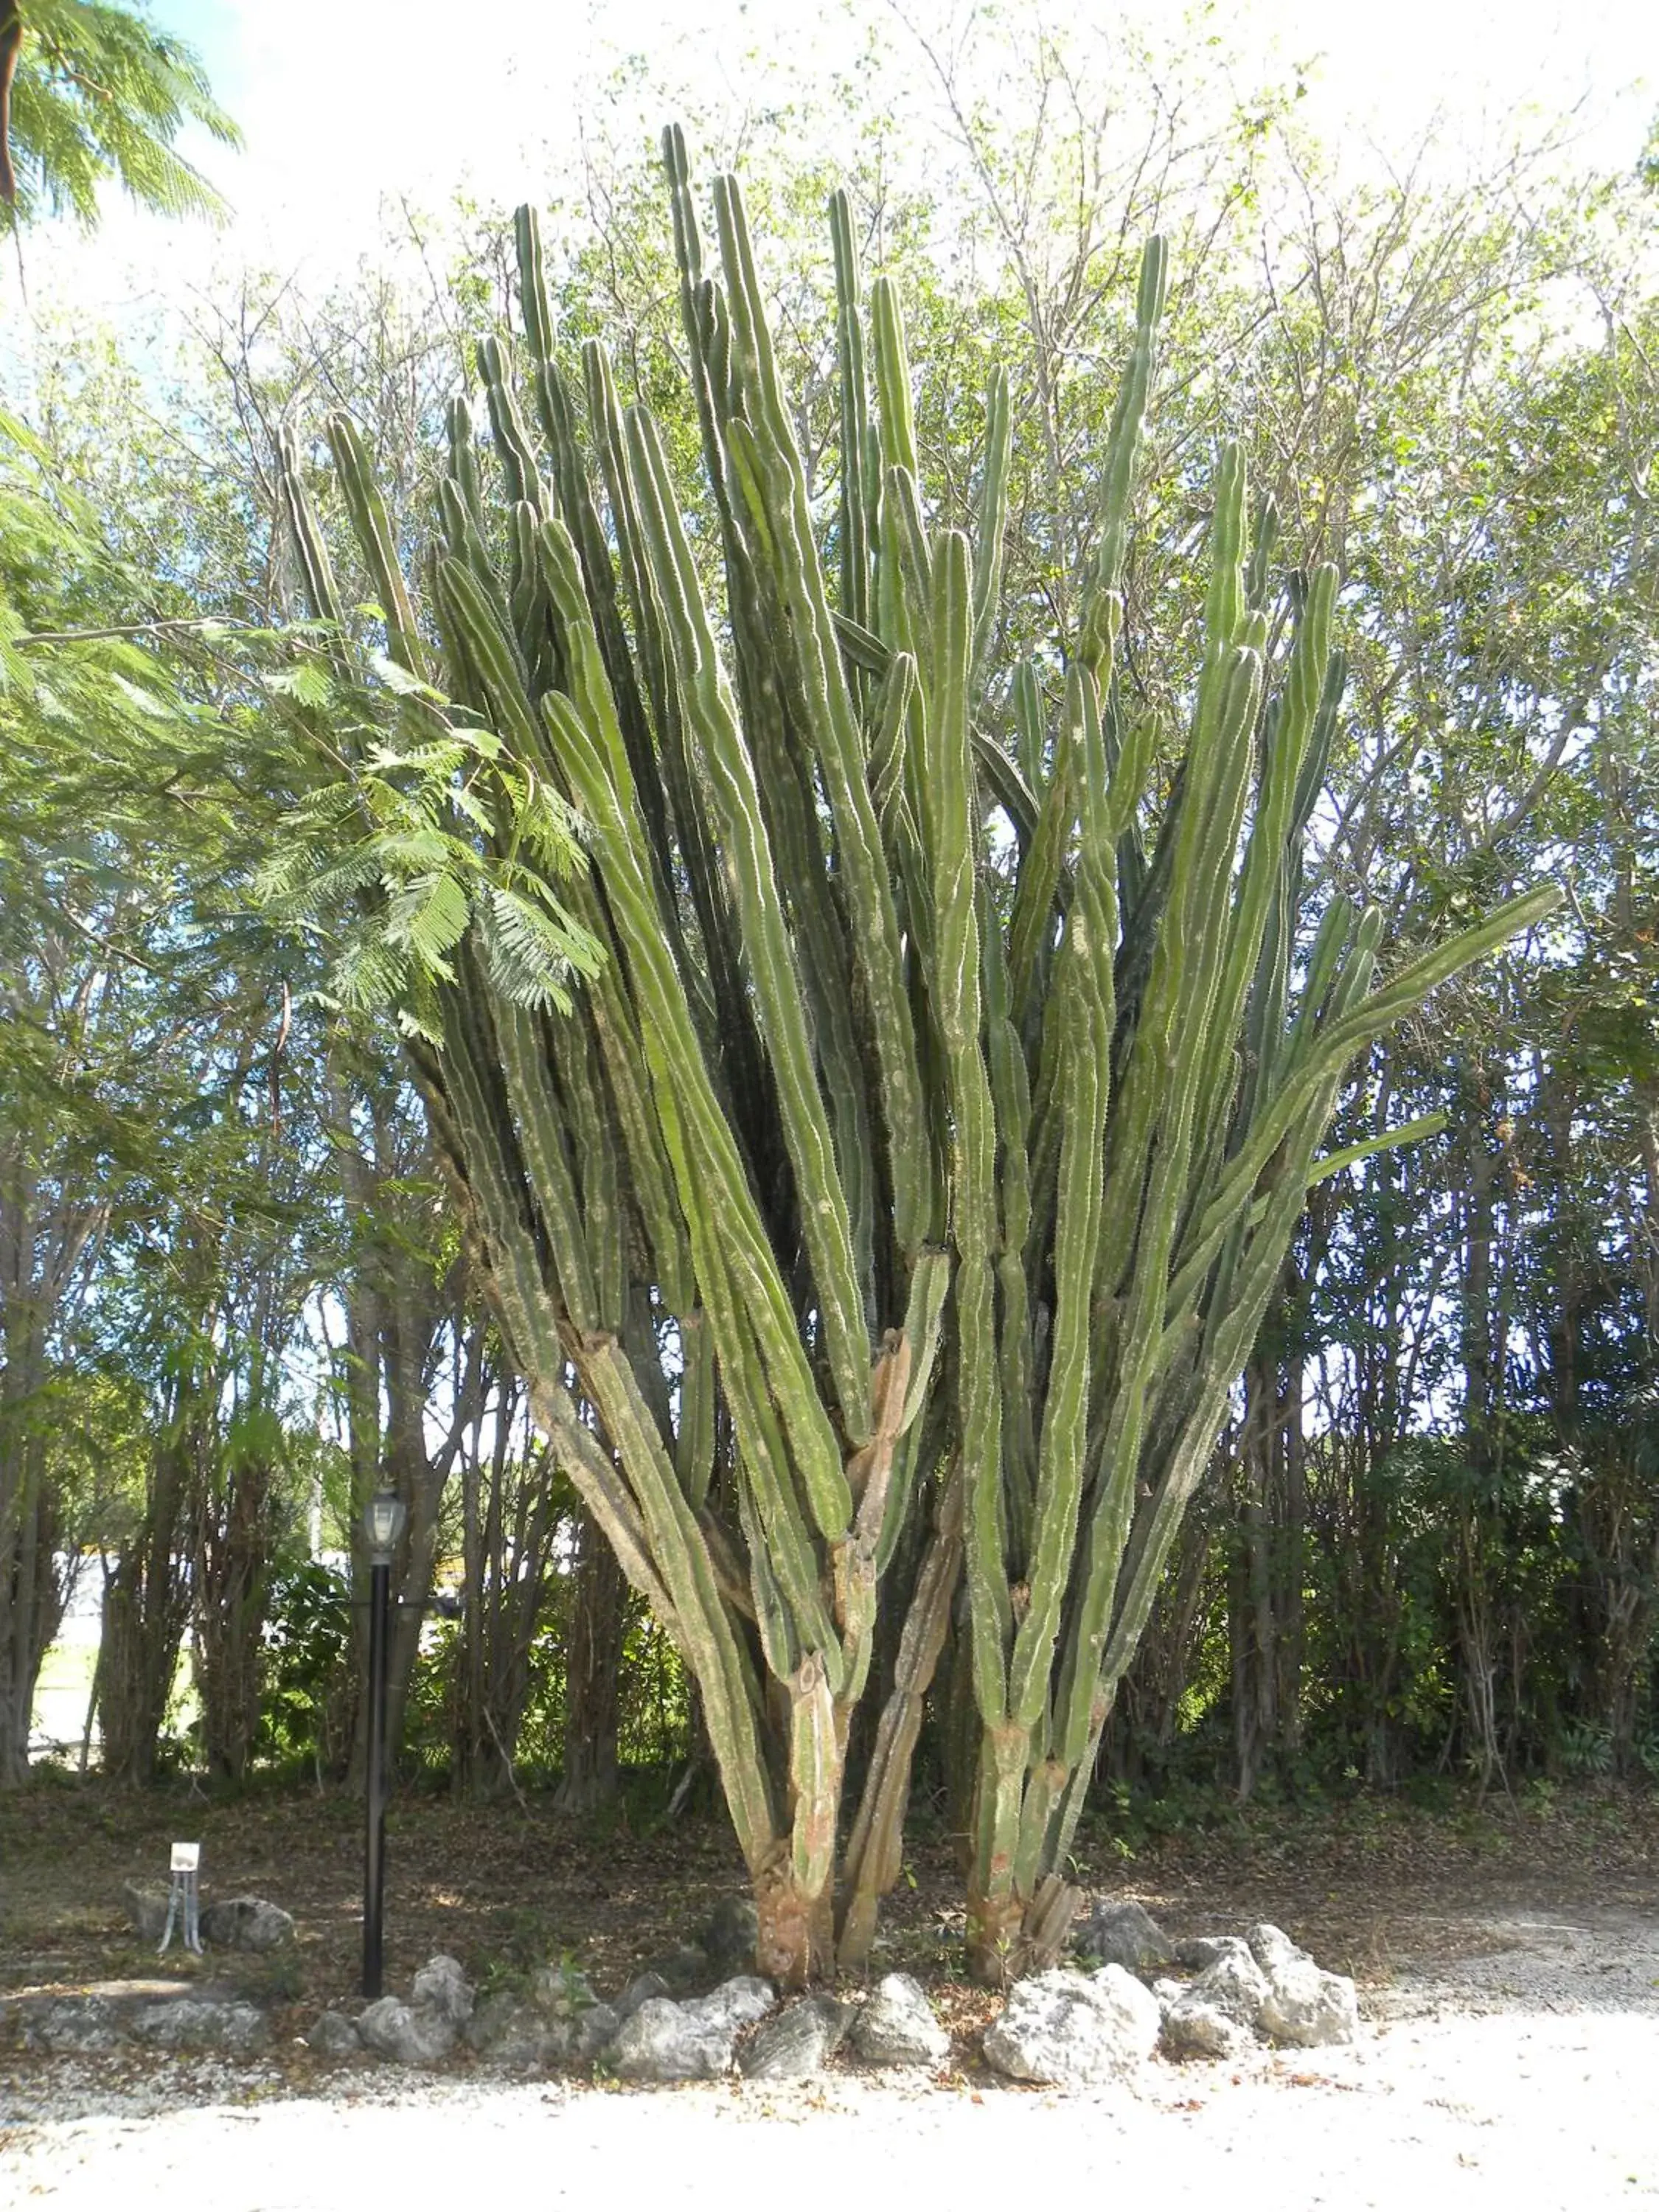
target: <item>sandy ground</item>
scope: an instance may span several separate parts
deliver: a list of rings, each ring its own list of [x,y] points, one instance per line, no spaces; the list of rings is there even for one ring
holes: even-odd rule
[[[653,2092],[343,2075],[331,2095],[140,2111],[131,2094],[64,2081],[52,2104],[80,2117],[28,2119],[0,2133],[0,2205],[48,2204],[57,2211],[360,2212],[364,2204],[549,2206],[724,2207],[792,2197],[806,2206],[929,2205],[949,2195],[976,2205],[1138,2201],[1154,2207],[1389,2208],[1389,2212],[1439,2212],[1439,2207],[1588,2208],[1659,2197],[1659,1918],[1622,1911],[1571,1916],[1518,1912],[1484,1921],[1483,1947],[1452,1966],[1412,1972],[1368,1998],[1365,2039],[1352,2051],[1267,2054],[1242,2067],[1152,2064],[1139,2091],[1083,2097],[981,2083],[949,2087],[835,2075],[811,2089],[731,2083]],[[191,2098],[189,2076],[150,2083],[147,2104]]]

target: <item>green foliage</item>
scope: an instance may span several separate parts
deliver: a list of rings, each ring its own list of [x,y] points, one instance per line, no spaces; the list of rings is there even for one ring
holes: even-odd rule
[[[357,1694],[357,1666],[349,1574],[315,1561],[304,1561],[280,1571],[270,1591],[265,1635],[267,1662],[257,1754],[261,1762],[289,1772],[332,1778],[343,1770]]]
[[[114,836],[154,844],[154,813],[140,812],[138,799],[187,774],[215,742],[216,717],[156,649],[167,628],[166,621],[146,622],[145,585],[109,542],[104,517],[42,438],[10,414],[0,412],[0,721],[8,754],[0,830],[9,844],[33,833],[88,849],[88,839],[64,840],[77,805],[88,808],[95,780],[105,800],[95,818]]]
[[[164,215],[223,216],[228,211],[217,191],[174,150],[174,141],[186,124],[202,125],[222,145],[240,145],[238,129],[214,100],[201,64],[187,46],[152,26],[143,9],[94,0],[21,0],[21,39],[11,97],[10,144],[16,183],[15,204],[0,208],[0,230],[27,224],[47,214],[70,213],[88,228],[97,219],[100,191],[115,181],[139,204]]]
[[[636,1597],[631,1597],[614,1662],[618,1674],[617,1753],[624,1795],[630,1802],[659,1804],[694,1748],[690,1677],[671,1640]],[[521,1786],[549,1786],[557,1780],[564,1760],[568,1717],[567,1664],[570,1577],[557,1576],[528,1654],[529,1685],[513,1751],[515,1776]],[[459,1623],[436,1620],[426,1627],[410,1690],[402,1752],[408,1764],[430,1778],[444,1777],[452,1767],[466,1650],[465,1628]]]
[[[382,660],[371,670],[386,686],[374,692],[334,679],[320,662],[302,660],[265,680],[278,699],[302,710],[308,730],[325,726],[337,772],[279,818],[269,857],[252,878],[252,897],[276,931],[315,939],[328,963],[318,1002],[352,1015],[392,1008],[409,1035],[434,1038],[434,988],[455,980],[452,956],[472,923],[494,986],[517,1006],[568,1009],[571,981],[592,971],[598,951],[560,893],[581,860],[578,833],[562,799],[531,774],[517,774],[492,731],[441,719],[447,702]],[[398,728],[394,701],[417,702],[423,712],[415,727]]]
[[[348,620],[292,443],[283,448],[284,517],[329,653],[327,662],[301,654],[267,683],[320,772],[281,825],[282,847],[261,874],[255,890],[274,921],[332,928],[340,941],[331,975],[338,1003],[356,1012],[394,1005],[407,1033],[435,1043],[440,1033],[436,993],[456,979],[452,957],[471,925],[475,951],[505,1000],[526,1009],[568,1008],[571,976],[594,972],[599,947],[566,902],[562,885],[580,864],[580,842],[568,799],[536,759],[513,744],[514,690],[486,686],[468,700],[451,700],[428,679],[429,656],[398,567],[386,511],[365,448],[351,421],[341,415],[329,427],[348,506],[380,603]],[[452,588],[464,598],[478,588],[469,570],[458,570]],[[365,634],[366,618],[379,625],[386,650]]]

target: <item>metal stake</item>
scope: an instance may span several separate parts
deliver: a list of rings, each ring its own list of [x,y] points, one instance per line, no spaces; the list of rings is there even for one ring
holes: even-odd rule
[[[364,1927],[362,1990],[364,1998],[374,1999],[382,1995],[385,1862],[386,1747],[387,1708],[388,1634],[391,1562],[377,1560],[371,1566],[366,1790],[367,1810],[364,1870]]]
[[[182,1939],[185,1950],[200,1955],[202,1948],[199,1929],[199,1844],[174,1844],[171,1860],[167,1913],[158,1954],[165,1954],[170,1945],[175,1924],[182,1921]]]

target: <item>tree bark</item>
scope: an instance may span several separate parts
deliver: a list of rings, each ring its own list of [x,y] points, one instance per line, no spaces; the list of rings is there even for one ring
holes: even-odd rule
[[[42,1660],[60,1625],[70,1577],[59,1575],[56,1555],[66,1534],[49,1466],[46,1393],[52,1368],[48,1349],[64,1303],[95,1250],[108,1215],[101,1201],[80,1201],[55,1189],[42,1174],[28,1139],[17,1129],[0,1131],[0,1789],[26,1782],[35,1688]]]
[[[276,1543],[274,1470],[260,1458],[238,1458],[206,1486],[198,1514],[195,1546],[197,1680],[202,1704],[204,1750],[209,1773],[221,1783],[242,1782],[258,1737],[264,1680],[264,1626]]]
[[[618,1789],[618,1730],[621,1667],[626,1582],[607,1543],[589,1514],[578,1518],[575,1557],[571,1575],[566,1656],[566,1708],[562,1770],[554,1803],[561,1812],[589,1814],[615,1802]]]
[[[191,1439],[171,1424],[152,1449],[144,1513],[137,1527],[105,1569],[101,1631],[94,1692],[103,1772],[112,1779],[142,1786],[154,1779],[159,1736],[167,1715],[191,1599],[187,1567],[191,1503]]]

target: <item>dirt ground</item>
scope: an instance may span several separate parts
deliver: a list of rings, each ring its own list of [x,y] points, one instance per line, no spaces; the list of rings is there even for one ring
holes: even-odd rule
[[[808,2124],[877,2204],[938,2185],[927,2159],[963,2160],[977,2179],[1039,2167],[1066,2187],[1156,2180],[1160,2205],[1253,2203],[1592,2205],[1659,2194],[1659,1807],[1608,1796],[1470,1804],[1437,1816],[1370,1800],[1294,1816],[1265,1812],[1145,1844],[1130,1857],[1103,1832],[1088,1839],[1080,1871],[1091,1887],[1139,1896],[1176,1936],[1270,1918],[1359,1984],[1367,2037],[1356,2051],[1268,2054],[1237,2066],[1154,2064],[1142,2094],[1080,2099],[1014,2089],[984,2069],[976,2037],[998,2002],[960,1981],[960,1896],[948,1838],[921,1840],[889,1912],[877,1966],[917,1972],[956,2039],[952,2063],[931,2079],[895,2083],[842,2072],[801,2088],[738,2083],[635,2092],[575,2078],[503,2086],[459,2061],[431,2081],[389,2069],[329,2071],[296,2039],[324,2004],[354,1994],[360,1941],[360,1825],[356,1808],[330,1797],[289,1794],[218,1804],[185,1793],[137,1798],[61,1785],[0,1800],[0,1992],[200,1970],[136,1946],[120,1905],[122,1880],[163,1878],[171,1839],[201,1840],[205,1896],[260,1893],[296,1915],[293,1950],[240,1969],[247,1990],[275,2006],[275,2050],[251,2069],[137,2055],[97,2062],[0,2051],[0,2206],[47,2198],[64,2212],[213,2201],[216,2212],[286,2212],[359,2204],[368,2186],[432,2201],[485,2160],[503,2182],[520,2168],[540,2203],[636,2199],[617,2183],[618,2161],[644,2160],[653,2202],[709,2205],[765,2182],[778,2130]],[[623,1820],[586,1830],[531,1802],[480,1811],[412,1795],[398,1800],[391,1826],[387,1986],[399,1988],[434,1950],[453,1952],[481,1983],[564,1956],[609,1995],[649,1957],[694,1932],[715,1898],[742,1886],[735,1850],[713,1823],[635,1835]]]
[[[1385,1990],[1396,1973],[1478,1948],[1486,1918],[1506,1911],[1659,1911],[1659,1798],[1583,1793],[1515,1802],[1498,1796],[1432,1814],[1395,1801],[1364,1798],[1305,1811],[1256,1810],[1125,1848],[1099,1826],[1080,1843],[1077,1878],[1089,1888],[1138,1896],[1178,1934],[1267,1918],[1282,1924],[1327,1966],[1354,1975],[1363,1991]],[[249,1964],[257,1995],[312,2010],[355,1990],[361,1945],[362,1813],[343,1796],[301,1791],[215,1800],[185,1788],[133,1794],[62,1782],[0,1797],[0,1992],[155,1972],[158,1961],[136,1942],[121,1903],[125,1880],[165,1886],[171,1841],[200,1841],[204,1899],[251,1893],[271,1898],[296,1917],[298,1944],[269,1965]],[[400,1986],[434,1950],[452,1952],[478,1980],[567,1956],[609,1995],[652,1956],[693,1935],[717,1897],[744,1887],[742,1864],[728,1832],[713,1819],[635,1833],[624,1814],[594,1826],[562,1818],[535,1796],[481,1808],[410,1791],[395,1799],[388,1820],[387,1986]],[[884,1911],[878,1965],[915,1972],[945,2002],[978,2002],[958,1982],[962,1890],[949,1838],[921,1835]],[[175,1947],[164,1970],[192,1972]]]

